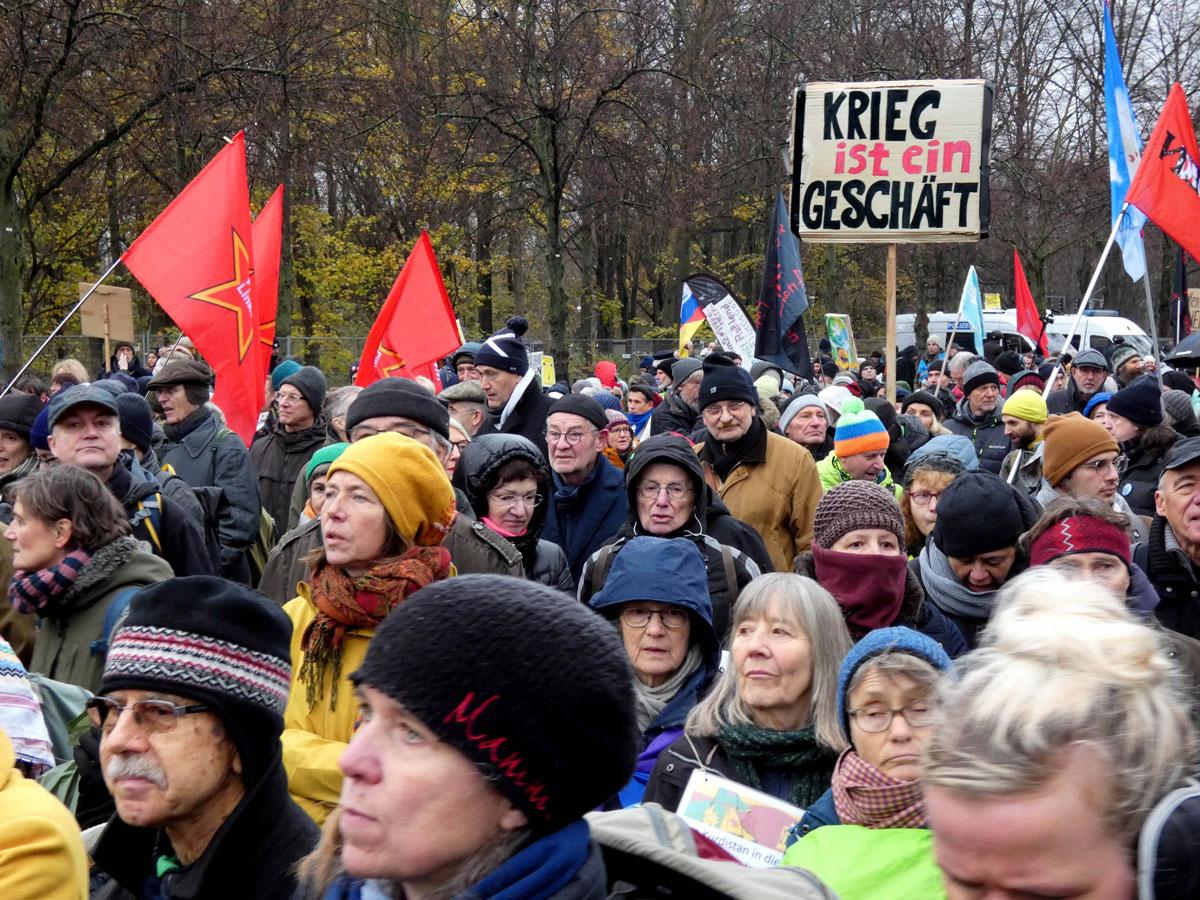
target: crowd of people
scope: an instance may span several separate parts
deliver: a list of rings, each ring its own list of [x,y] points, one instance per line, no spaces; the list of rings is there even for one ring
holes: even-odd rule
[[[287,358],[274,364],[265,386],[260,427],[248,448],[212,402],[214,372],[181,340],[145,363],[124,343],[95,378],[72,359],[0,396],[0,566],[10,585],[0,615],[0,896],[4,898],[581,898],[659,896],[1186,898],[1200,893],[1200,709],[1200,390],[1185,372],[1162,372],[1124,343],[1048,362],[1027,354],[905,348],[893,374],[876,355],[847,370],[823,355],[804,375],[714,349],[642,359],[626,378],[611,360],[572,384],[541,385],[524,340],[527,322],[519,318],[447,358],[439,383],[397,378],[331,389],[322,370]],[[704,833],[626,814],[679,815],[699,775],[766,794],[794,813],[780,838],[778,867],[750,870]]]

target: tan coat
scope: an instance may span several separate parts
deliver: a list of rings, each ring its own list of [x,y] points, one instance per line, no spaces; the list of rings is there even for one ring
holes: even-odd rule
[[[815,509],[823,494],[820,478],[811,454],[801,446],[774,432],[768,432],[765,463],[751,466],[740,465],[732,471],[726,481],[721,482],[709,464],[704,463],[706,481],[719,495],[732,515],[754,528],[763,539],[776,571],[791,572],[795,555],[810,549]],[[697,444],[696,451],[702,450],[704,444]]]

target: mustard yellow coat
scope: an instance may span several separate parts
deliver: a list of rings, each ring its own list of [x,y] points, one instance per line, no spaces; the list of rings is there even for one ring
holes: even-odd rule
[[[79,829],[70,811],[40,785],[24,777],[15,767],[15,753],[7,735],[0,729],[0,897],[4,900],[86,900],[88,893],[88,865]]]
[[[337,762],[356,728],[357,705],[349,677],[362,663],[375,629],[355,629],[348,633],[343,644],[340,676],[336,685],[332,684],[332,671],[325,671],[319,696],[312,709],[307,708],[305,681],[299,676],[305,657],[300,645],[306,630],[317,614],[309,595],[309,586],[302,582],[299,586],[299,595],[282,607],[292,621],[291,656],[293,671],[292,687],[284,715],[285,728],[282,737],[283,762],[288,776],[289,790],[293,798],[320,826],[338,802],[342,784],[342,774]],[[330,700],[336,696],[336,707]]]

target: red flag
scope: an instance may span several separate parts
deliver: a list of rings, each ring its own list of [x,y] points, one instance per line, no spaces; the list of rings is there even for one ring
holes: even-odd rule
[[[1136,172],[1125,199],[1140,210],[1193,257],[1200,258],[1200,154],[1183,90],[1176,82],[1170,90],[1165,106],[1146,145]]]
[[[423,231],[398,276],[368,336],[360,361],[355,383],[364,387],[384,377],[412,377],[417,374],[427,374],[426,366],[460,347],[461,339],[450,301],[444,285],[428,234]]]
[[[194,344],[214,370],[216,380],[213,400],[225,414],[229,427],[249,444],[256,428],[262,399],[263,379],[253,295],[253,258],[244,136],[240,131],[199,173],[133,243],[122,258],[126,266]]]
[[[259,340],[262,352],[262,371],[264,375],[269,371],[276,329],[276,318],[282,237],[283,185],[279,185],[252,223],[252,237],[255,265],[253,284]]]
[[[1015,247],[1013,252],[1014,264],[1014,291],[1017,319],[1017,331],[1038,346],[1043,356],[1048,355],[1048,350],[1045,329],[1040,317],[1025,276],[1018,252]]]

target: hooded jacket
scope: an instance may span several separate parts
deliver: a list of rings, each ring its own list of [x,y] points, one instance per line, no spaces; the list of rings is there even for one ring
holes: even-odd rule
[[[540,537],[548,511],[546,500],[553,488],[544,457],[532,442],[520,435],[490,434],[479,436],[467,446],[456,468],[476,521],[482,521],[488,510],[487,494],[495,486],[501,468],[509,462],[521,460],[530,464],[537,472],[538,493],[542,494],[543,502],[535,507],[525,535],[508,541],[521,551],[526,574],[532,580],[569,593],[573,591],[574,585],[566,557],[561,547]]]
[[[633,780],[620,794],[621,805],[626,806],[639,801],[660,752],[681,736],[687,715],[706,693],[718,671],[721,654],[719,632],[714,629],[713,607],[705,584],[693,584],[684,557],[678,553],[662,553],[658,541],[634,540],[623,550],[621,568],[588,603],[595,611],[615,621],[624,604],[648,600],[672,605],[687,610],[690,620],[689,647],[694,644],[701,648],[701,666],[679,689],[644,732]]]
[[[119,592],[128,587],[139,587],[172,578],[173,574],[167,562],[143,549],[141,542],[130,536],[119,537],[95,551],[70,588],[54,599],[42,613],[30,669],[53,679],[82,687],[93,692],[98,689],[105,661],[104,653],[92,651],[92,643],[102,637],[106,613],[109,605]]]
[[[952,433],[967,437],[974,444],[979,461],[979,467],[998,475],[1011,446],[1011,442],[1005,433],[1003,423],[1000,417],[1000,406],[991,412],[977,417],[970,411],[968,398],[964,397],[959,401],[955,415],[944,423],[946,428]]]
[[[728,627],[730,609],[742,589],[760,573],[774,571],[762,538],[749,526],[733,516],[704,480],[702,466],[687,440],[673,435],[660,435],[649,439],[638,448],[626,468],[627,520],[615,537],[587,560],[580,578],[577,598],[588,604],[598,584],[602,584],[616,554],[635,536],[647,533],[639,522],[637,489],[646,468],[655,463],[671,464],[683,469],[693,484],[695,491],[695,504],[692,519],[678,530],[658,537],[688,539],[696,543],[705,559],[709,577],[709,592],[713,610],[712,619],[718,635],[723,639]],[[730,557],[736,577],[736,584],[730,585],[726,574],[725,553]],[[596,565],[603,565],[603,572],[595,572]]]
[[[739,464],[722,480],[710,463],[702,461],[706,479],[732,514],[757,531],[765,544],[775,571],[788,571],[798,553],[810,548],[812,536],[812,525],[816,507],[823,493],[819,474],[811,454],[801,446],[776,433],[767,432],[765,444],[765,457],[762,462]],[[704,447],[703,443],[695,448],[702,455]],[[713,438],[706,432],[706,441]]]

